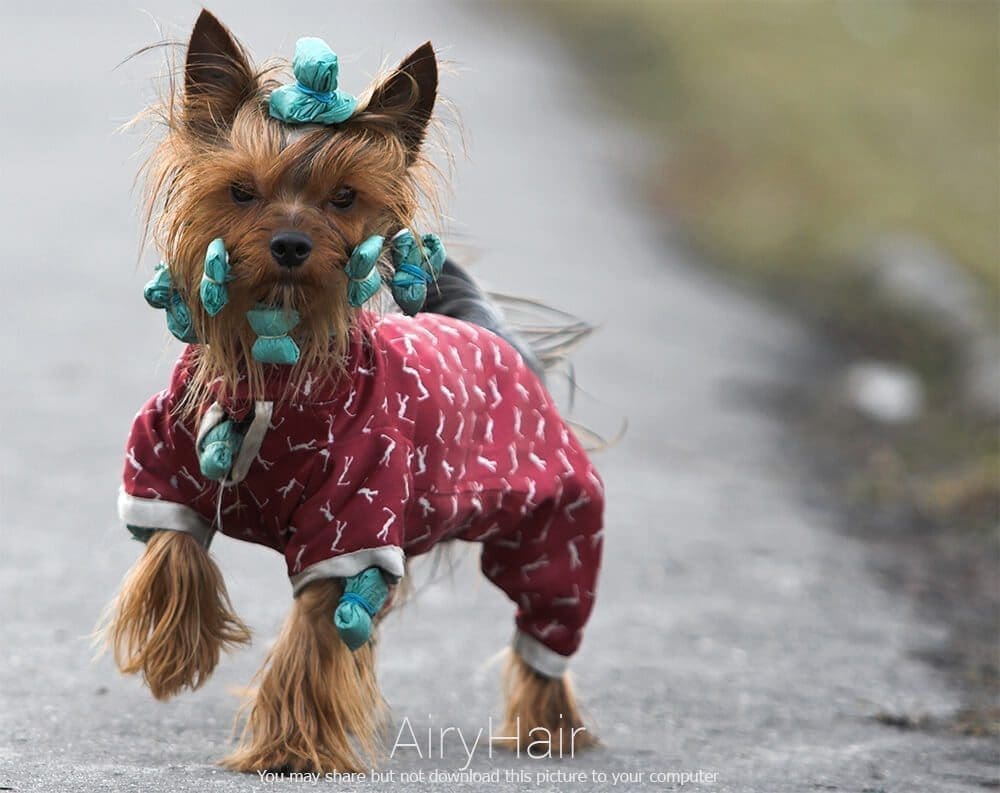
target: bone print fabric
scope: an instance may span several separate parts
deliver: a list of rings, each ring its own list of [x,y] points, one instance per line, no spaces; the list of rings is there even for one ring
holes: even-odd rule
[[[558,414],[549,394],[511,346],[487,330],[438,315],[378,318],[364,312],[348,359],[350,376],[332,385],[310,375],[294,397],[284,397],[287,368],[275,367],[272,401],[235,400],[206,407],[198,427],[186,427],[172,413],[184,394],[192,347],[179,360],[169,388],[152,398],[136,416],[127,448],[120,512],[131,528],[188,530],[207,543],[214,528],[233,537],[270,546],[284,554],[295,592],[316,578],[352,576],[375,564],[393,576],[403,576],[403,556],[421,554],[447,538],[481,542],[483,572],[517,604],[518,646],[526,660],[544,672],[558,674],[560,660],[576,651],[593,601],[602,543],[603,485],[579,443]],[[240,422],[246,436],[225,486],[201,476],[196,451],[197,439],[226,417]]]

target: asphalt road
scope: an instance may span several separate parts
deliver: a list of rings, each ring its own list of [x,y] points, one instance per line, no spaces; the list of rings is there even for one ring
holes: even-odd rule
[[[490,662],[512,632],[510,605],[476,572],[474,550],[455,553],[452,571],[422,567],[417,599],[387,621],[380,668],[396,726],[411,725],[422,747],[401,747],[384,767],[394,781],[339,784],[357,790],[584,790],[681,788],[653,776],[664,771],[703,773],[683,789],[723,791],[976,791],[996,780],[995,745],[953,736],[888,728],[872,719],[880,711],[945,715],[958,705],[957,692],[914,655],[944,637],[915,617],[908,599],[882,590],[866,568],[863,546],[837,533],[838,517],[810,495],[780,415],[759,398],[801,376],[815,356],[814,343],[799,325],[693,268],[668,246],[630,188],[629,176],[641,163],[642,142],[611,116],[553,41],[487,3],[264,3],[222,0],[213,8],[259,55],[290,54],[298,35],[323,35],[342,55],[342,84],[355,90],[383,58],[397,59],[428,37],[460,67],[442,86],[461,112],[470,156],[457,154],[450,237],[464,241],[480,275],[499,290],[537,296],[604,326],[575,359],[592,417],[607,430],[626,414],[630,430],[621,444],[597,458],[609,490],[606,562],[598,605],[574,670],[605,747],[561,763],[476,751],[468,768],[501,781],[444,781],[467,762],[454,730],[441,749],[438,730],[455,726],[470,738],[499,715],[497,668]],[[0,29],[0,223],[4,252],[0,458],[2,489],[0,572],[0,788],[21,791],[219,791],[311,787],[310,783],[232,775],[212,765],[226,750],[237,687],[249,681],[290,602],[282,561],[268,551],[219,537],[215,547],[238,610],[255,628],[255,646],[224,661],[205,690],[157,705],[134,679],[121,679],[106,658],[94,663],[86,635],[140,548],[118,524],[114,505],[125,431],[139,403],[164,383],[175,349],[139,295],[153,254],[136,266],[138,223],[131,188],[139,136],[111,134],[150,94],[148,77],[161,66],[156,54],[112,70],[127,53],[160,37],[152,20],[183,37],[198,12],[194,2],[11,2],[3,5]]]

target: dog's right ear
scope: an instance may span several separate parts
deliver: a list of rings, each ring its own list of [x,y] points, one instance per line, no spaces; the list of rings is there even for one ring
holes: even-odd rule
[[[254,73],[244,49],[214,15],[203,8],[193,28],[186,56],[184,102],[185,120],[200,132],[212,133],[231,124],[240,105],[251,96],[255,87]]]

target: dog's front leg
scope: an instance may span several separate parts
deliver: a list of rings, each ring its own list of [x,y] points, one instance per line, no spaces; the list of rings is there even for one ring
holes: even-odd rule
[[[328,579],[312,583],[301,591],[276,643],[271,650],[259,675],[259,685],[246,707],[248,712],[239,747],[222,762],[228,769],[245,772],[271,770],[326,772],[358,772],[366,770],[377,753],[379,727],[386,709],[376,680],[373,642],[369,642],[352,653],[337,632],[333,619],[343,588],[341,581]]]
[[[141,673],[155,698],[166,700],[186,687],[197,689],[208,679],[218,662],[222,650],[250,642],[250,631],[233,611],[221,572],[199,539],[185,532],[165,530],[154,532],[148,541],[144,553],[125,579],[120,593],[108,611],[102,638],[112,650],[119,669],[126,674]]]

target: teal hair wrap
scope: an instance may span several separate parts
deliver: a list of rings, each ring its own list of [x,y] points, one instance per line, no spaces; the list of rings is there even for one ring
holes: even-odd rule
[[[409,229],[402,229],[392,240],[391,254],[395,271],[391,283],[391,288],[394,299],[406,315],[412,316],[421,310],[426,300],[427,286],[439,276],[446,256],[444,247],[438,236],[433,234],[424,234],[419,244]]]
[[[298,361],[300,352],[298,346],[287,334],[300,323],[300,317],[297,311],[262,307],[247,311],[247,318],[252,329],[259,336],[253,345],[251,352],[255,360],[268,364],[293,365]]]
[[[378,271],[376,264],[382,250],[384,238],[378,235],[373,235],[362,242],[354,249],[346,266],[345,271],[349,279],[348,292],[348,303],[353,307],[359,307],[376,294],[382,283],[381,275]]]
[[[392,291],[394,299],[406,315],[412,316],[419,312],[426,301],[427,287],[430,278],[421,268],[404,262],[397,270],[392,279]]]
[[[221,481],[227,477],[232,467],[233,462],[243,441],[243,437],[238,428],[236,423],[230,420],[224,420],[208,431],[202,439],[198,446],[199,463],[202,474],[207,478],[214,480]]]
[[[446,250],[440,238],[436,234],[430,233],[422,236],[421,240],[423,245],[426,258],[426,264],[433,278],[436,279],[441,273],[446,257]]]
[[[271,116],[288,124],[305,124],[309,123],[330,125],[343,122],[353,115],[358,103],[355,96],[338,90],[338,77],[339,69],[337,56],[321,38],[306,38],[297,40],[293,62],[293,70],[297,83],[279,87],[272,92],[269,102],[269,112]]]
[[[229,267],[229,256],[222,238],[217,238],[210,243],[206,253],[204,271],[200,286],[200,295],[202,303],[209,316],[216,316],[228,302],[228,293],[226,282],[232,280]]]
[[[193,326],[193,320],[189,309],[173,285],[169,270],[163,262],[156,265],[153,278],[144,286],[144,298],[151,307],[165,310],[168,330],[177,338],[186,343],[196,343],[197,339]]]
[[[177,339],[186,343],[196,343],[198,340],[194,330],[192,317],[190,310],[177,291],[173,291],[170,296],[169,303],[166,309],[166,321],[168,329]]]
[[[348,289],[348,304],[356,308],[360,307],[368,300],[376,294],[381,286],[382,280],[381,275],[378,270],[373,268],[363,279],[350,279]]]
[[[365,644],[371,636],[373,619],[384,605],[388,597],[389,588],[380,569],[376,567],[370,567],[359,574],[345,580],[345,589],[334,615],[334,622],[340,636],[351,651],[355,651]]]
[[[150,538],[155,534],[156,529],[145,528],[127,524],[125,528],[130,532],[132,539],[146,544]]]
[[[166,309],[169,305],[173,287],[170,272],[162,261],[155,267],[153,278],[145,285],[143,294],[146,301],[153,309]]]

